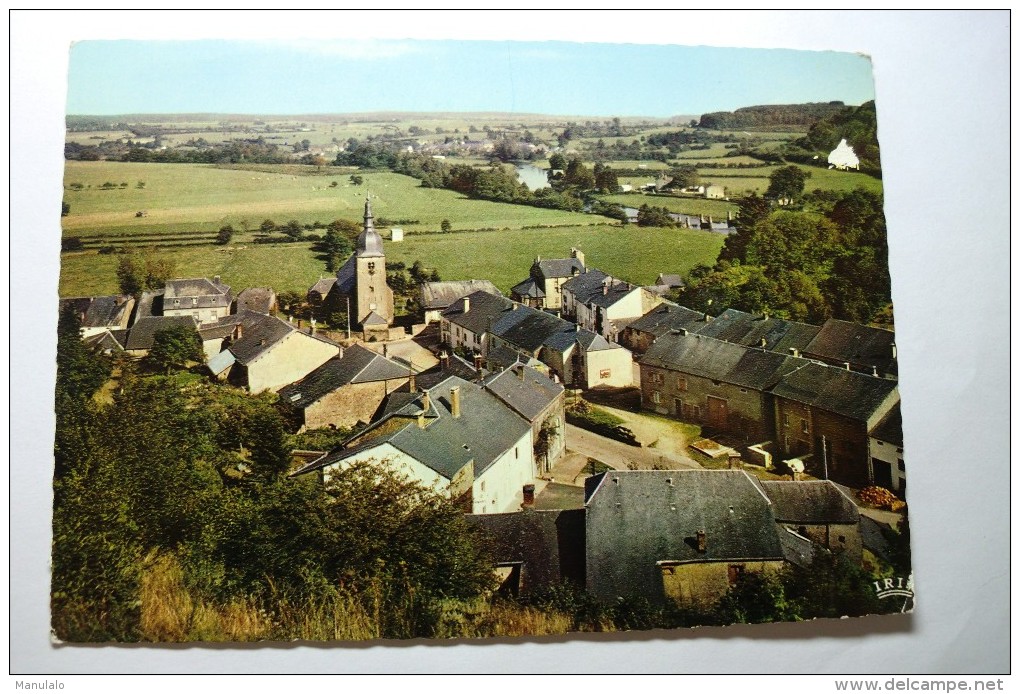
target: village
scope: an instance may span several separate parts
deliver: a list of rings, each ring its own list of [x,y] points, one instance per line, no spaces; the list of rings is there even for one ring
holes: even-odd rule
[[[295,431],[337,429],[353,433],[330,450],[293,450],[288,476],[293,484],[323,484],[355,465],[386,465],[448,499],[496,548],[492,558],[502,594],[523,598],[569,581],[604,603],[635,598],[699,610],[712,606],[747,574],[775,574],[787,566],[808,567],[821,551],[874,574],[891,557],[890,539],[905,517],[905,479],[894,332],[838,319],[815,325],[722,307],[716,316],[670,301],[685,280],[663,267],[655,285],[640,286],[600,271],[580,248],[564,248],[563,258],[537,258],[506,297],[485,277],[423,282],[416,289],[421,314],[396,326],[393,290],[387,285],[386,246],[366,195],[363,224],[354,251],[334,275],[309,288],[308,305],[334,307],[348,315],[347,331],[338,333],[280,311],[271,287],[230,288],[218,278],[171,278],[160,292],[61,299],[81,320],[83,344],[98,353],[143,359],[166,330],[194,331],[201,343],[206,378],[252,394],[273,393]]]

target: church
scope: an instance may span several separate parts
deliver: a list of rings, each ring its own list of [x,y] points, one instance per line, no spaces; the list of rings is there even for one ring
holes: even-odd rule
[[[329,292],[326,301],[336,311],[348,311],[351,329],[362,332],[364,341],[381,341],[387,339],[394,315],[394,304],[393,291],[387,286],[385,258],[382,240],[374,226],[370,200],[366,197],[363,230],[357,240],[355,251],[338,271],[336,280]]]

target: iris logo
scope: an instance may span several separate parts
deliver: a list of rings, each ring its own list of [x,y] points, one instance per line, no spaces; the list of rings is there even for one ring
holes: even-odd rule
[[[905,599],[903,605],[901,612],[905,612],[913,608],[913,602],[914,596],[912,575],[905,579],[902,577],[894,577],[877,580],[872,582],[874,588],[879,599],[883,599],[897,597]]]

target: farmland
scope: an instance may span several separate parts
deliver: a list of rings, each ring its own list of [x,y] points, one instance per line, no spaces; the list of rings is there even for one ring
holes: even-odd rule
[[[437,269],[444,279],[487,278],[505,291],[525,277],[535,256],[564,257],[572,246],[585,250],[589,263],[614,275],[640,283],[651,283],[659,272],[686,273],[697,263],[713,263],[724,240],[721,235],[698,231],[598,226],[579,226],[551,229],[411,235],[401,243],[386,243],[387,262],[402,261],[409,265],[419,258],[427,267]],[[316,281],[329,273],[308,242],[276,245],[247,244],[161,249],[153,253],[174,263],[178,276],[221,276],[225,282],[238,289],[251,286],[272,286],[278,290],[303,293]],[[120,254],[63,253],[60,283],[60,296],[109,294],[117,291],[116,269]]]

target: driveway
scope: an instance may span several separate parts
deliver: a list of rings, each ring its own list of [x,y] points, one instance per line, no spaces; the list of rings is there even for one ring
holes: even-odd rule
[[[631,469],[631,464],[637,469],[703,469],[696,461],[674,450],[667,450],[663,448],[648,448],[631,446],[590,432],[570,424],[566,424],[566,446],[568,454],[575,453],[598,460],[615,469],[624,470]],[[558,481],[568,481],[557,476]]]

